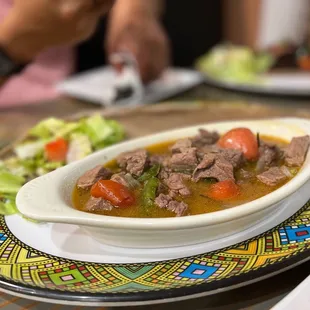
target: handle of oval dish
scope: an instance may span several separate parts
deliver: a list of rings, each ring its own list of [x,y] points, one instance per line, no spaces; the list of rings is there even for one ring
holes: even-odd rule
[[[29,218],[34,220],[43,221],[47,219],[56,218],[60,216],[68,216],[76,211],[71,208],[69,199],[66,197],[65,192],[69,192],[70,189],[64,191],[62,187],[65,182],[65,178],[64,174],[57,170],[46,175],[37,178],[25,184],[20,190],[17,195],[16,200],[17,207],[20,213]]]

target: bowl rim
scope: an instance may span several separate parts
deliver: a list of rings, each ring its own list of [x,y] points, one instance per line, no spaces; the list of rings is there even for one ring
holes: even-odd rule
[[[81,163],[90,161],[100,156],[104,157],[105,154],[116,150],[118,154],[127,150],[122,150],[123,146],[133,147],[135,143],[141,143],[143,148],[152,144],[146,140],[163,137],[160,141],[170,141],[165,137],[185,131],[194,131],[200,128],[224,125],[232,125],[236,122],[236,126],[242,125],[251,127],[251,123],[269,123],[293,126],[305,135],[310,135],[310,120],[299,118],[284,117],[286,118],[274,118],[243,120],[213,122],[163,131],[153,134],[125,141],[96,152],[83,159],[63,167],[31,181],[25,184],[20,190],[17,195],[16,201],[19,211],[26,216],[36,220],[48,222],[73,224],[91,227],[114,228],[142,230],[162,230],[189,229],[226,223],[233,221],[241,217],[246,217],[270,207],[282,201],[302,187],[306,182],[310,180],[310,151],[307,155],[309,162],[303,165],[300,172],[290,181],[276,190],[260,198],[228,209],[202,214],[183,217],[159,218],[137,218],[119,217],[93,214],[80,211],[65,203],[63,198],[61,198],[63,202],[61,206],[63,213],[58,216],[53,213],[42,215],[36,213],[36,209],[30,204],[35,202],[29,198],[28,191],[32,188],[44,185],[44,183],[53,181],[56,188],[60,181],[67,176],[69,171],[78,167]],[[41,199],[40,204],[45,202]]]

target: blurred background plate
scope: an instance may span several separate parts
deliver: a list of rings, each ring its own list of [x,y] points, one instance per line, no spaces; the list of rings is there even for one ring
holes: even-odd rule
[[[205,76],[205,80],[207,84],[214,86],[236,91],[239,91],[252,93],[268,95],[289,96],[297,96],[310,97],[310,73],[298,72],[293,72],[291,73],[270,73],[263,75],[263,83],[251,83],[231,82],[215,79],[207,75]]]
[[[64,81],[57,86],[58,91],[69,96],[88,101],[97,104],[104,105],[108,103],[111,96],[116,79],[116,72],[109,67],[101,67],[101,68],[93,70],[74,76],[69,79]],[[157,102],[158,101],[167,99],[172,96],[174,96],[202,83],[203,81],[203,76],[196,71],[176,68],[171,68],[165,72],[161,78],[145,86],[144,92],[143,103]],[[122,103],[127,103],[123,99]]]

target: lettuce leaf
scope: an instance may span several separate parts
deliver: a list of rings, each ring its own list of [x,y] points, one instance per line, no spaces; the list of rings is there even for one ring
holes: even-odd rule
[[[274,59],[272,55],[267,53],[256,53],[248,47],[243,46],[223,45],[217,45],[210,52],[202,56],[197,60],[196,65],[197,69],[216,79],[237,82],[247,82],[251,83],[260,81],[259,75],[269,70],[272,66],[274,62]]]
[[[103,148],[117,143],[120,142],[125,139],[125,131],[123,127],[117,122],[113,120],[106,120],[106,123],[111,129],[112,130],[110,135],[106,137],[101,141],[94,145],[95,150],[98,150]]]
[[[12,173],[5,171],[0,171],[0,193],[5,194],[16,194],[24,183],[26,179],[20,176],[14,175]]]
[[[0,214],[3,215],[12,215],[18,213],[18,210],[15,203],[15,196],[13,199],[9,199],[5,201],[0,201]]]
[[[115,143],[119,142],[124,139],[124,130],[122,126],[117,122],[113,120],[108,120],[103,118],[98,114],[83,120],[80,129],[81,133],[87,135],[94,149],[97,150]]]
[[[97,114],[89,118],[84,119],[84,120],[81,126],[81,132],[87,135],[91,142],[93,146],[94,146],[108,137],[113,133],[113,129],[108,125],[106,120],[101,117],[101,116]]]
[[[55,118],[49,118],[40,122],[35,126],[31,129],[29,130],[28,134],[33,137],[35,137],[41,139],[46,139],[50,138],[55,135],[58,131],[62,130],[65,126],[65,122],[63,120]]]

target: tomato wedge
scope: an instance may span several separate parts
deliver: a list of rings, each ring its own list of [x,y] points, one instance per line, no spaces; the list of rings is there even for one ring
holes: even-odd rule
[[[100,180],[92,186],[91,191],[91,195],[96,198],[102,198],[111,202],[114,206],[123,207],[128,207],[134,204],[135,202],[135,198],[133,194],[123,185],[111,180]]]
[[[240,190],[237,184],[232,180],[226,180],[211,185],[207,194],[208,197],[212,199],[221,201],[230,199],[235,197],[239,195],[240,194]]]
[[[49,143],[45,145],[45,154],[48,161],[55,162],[62,162],[66,160],[66,156],[68,151],[68,144],[66,140],[62,138],[58,138],[58,139]]]
[[[243,152],[246,159],[251,160],[256,160],[259,154],[257,138],[251,130],[247,128],[236,128],[229,131],[221,137],[219,141],[218,140],[218,145],[223,148],[237,149]]]

